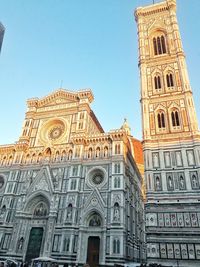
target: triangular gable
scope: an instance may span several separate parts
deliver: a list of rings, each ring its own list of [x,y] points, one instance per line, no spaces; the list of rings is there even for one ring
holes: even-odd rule
[[[43,167],[37,174],[27,192],[27,195],[29,195],[33,193],[33,192],[40,191],[45,191],[51,193],[52,193],[53,189],[53,186],[50,172],[48,166],[44,167]]]
[[[91,194],[89,196],[86,202],[84,207],[83,212],[86,213],[90,210],[93,209],[95,209],[99,211],[104,212],[105,204],[98,190],[95,188]]]
[[[70,103],[77,103],[81,100],[79,99],[89,99],[87,100],[91,103],[92,102],[94,98],[92,93],[90,89],[83,90],[75,92],[66,90],[64,89],[59,89],[50,94],[49,95],[42,98],[41,99],[35,98],[30,99],[27,101],[28,107],[33,107],[33,106],[38,108],[61,104]]]

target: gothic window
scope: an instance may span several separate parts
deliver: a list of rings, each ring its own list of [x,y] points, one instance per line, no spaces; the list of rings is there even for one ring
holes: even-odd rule
[[[120,173],[120,163],[116,163],[114,166],[114,173]]]
[[[115,154],[120,154],[121,153],[120,148],[120,144],[116,144],[115,147]]]
[[[120,181],[120,177],[114,177],[114,188],[120,188],[121,184]]]
[[[69,237],[65,237],[63,243],[63,250],[64,252],[68,252],[69,251],[70,243],[70,238]]]
[[[1,246],[2,250],[8,250],[10,243],[11,238],[11,234],[7,233],[5,233],[2,240]]]
[[[76,181],[77,183],[76,179],[72,179],[71,182],[70,190],[76,190]]]
[[[154,37],[153,40],[154,55],[156,55],[165,54],[166,52],[166,43],[165,38],[162,34],[161,36]]]
[[[154,79],[154,85],[155,89],[161,89],[161,80],[160,76],[155,76]]]
[[[165,118],[164,111],[163,113],[162,111],[158,113],[157,116],[158,124],[158,128],[165,128]]]
[[[170,74],[167,74],[166,77],[167,87],[173,87],[174,85],[173,76],[170,72]]]
[[[74,165],[76,166],[73,166],[72,172],[72,176],[77,176],[78,174],[78,165]]]
[[[54,238],[52,251],[55,252],[59,252],[61,240],[61,235],[54,235]]]
[[[172,125],[173,127],[178,126],[180,126],[179,114],[177,110],[176,111],[172,111],[171,114]]]
[[[120,240],[116,238],[116,239],[113,240],[113,253],[116,254],[120,254]]]

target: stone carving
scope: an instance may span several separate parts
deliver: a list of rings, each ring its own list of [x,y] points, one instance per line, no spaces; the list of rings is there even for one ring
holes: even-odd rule
[[[6,212],[6,207],[4,204],[2,208],[1,207],[0,216],[0,220],[3,220],[5,218]]]
[[[161,190],[161,184],[160,177],[158,176],[156,176],[155,181],[155,188],[157,191]]]
[[[94,214],[90,220],[89,222],[89,226],[91,226],[96,227],[101,225],[101,221],[99,215],[98,214]]]
[[[41,204],[37,205],[34,211],[34,216],[40,217],[48,215],[47,214],[47,209],[45,205],[43,204],[45,203],[39,203]]]
[[[187,151],[188,163],[190,165],[194,165],[194,158],[193,151],[189,151],[191,150]]]

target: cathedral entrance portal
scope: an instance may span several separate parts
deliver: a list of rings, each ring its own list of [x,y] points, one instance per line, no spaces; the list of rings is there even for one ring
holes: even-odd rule
[[[91,267],[95,267],[99,266],[99,252],[100,242],[100,238],[95,236],[93,237],[89,237],[88,239],[88,243],[87,258],[87,262],[90,266]]]
[[[31,261],[31,259],[39,257],[40,253],[42,240],[43,236],[43,228],[35,227],[33,227],[30,232],[29,240],[28,245],[26,256],[26,261],[29,262]]]

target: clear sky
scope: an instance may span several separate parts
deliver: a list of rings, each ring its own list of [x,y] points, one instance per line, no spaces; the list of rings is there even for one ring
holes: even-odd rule
[[[141,125],[139,75],[138,64],[137,32],[133,14],[136,7],[151,4],[153,0],[0,0],[0,20],[6,28],[0,59],[0,144],[9,144],[18,140],[25,115],[26,107],[26,99],[34,97],[42,97],[59,88],[61,84],[64,89],[75,90],[91,88],[95,98],[92,108],[103,127],[105,131],[118,128],[122,125],[124,117],[128,119],[134,136],[141,139]],[[189,73],[194,95],[198,117],[200,117],[199,93],[200,73],[200,39],[199,35],[200,23],[200,0],[177,0],[178,10],[178,16]]]

